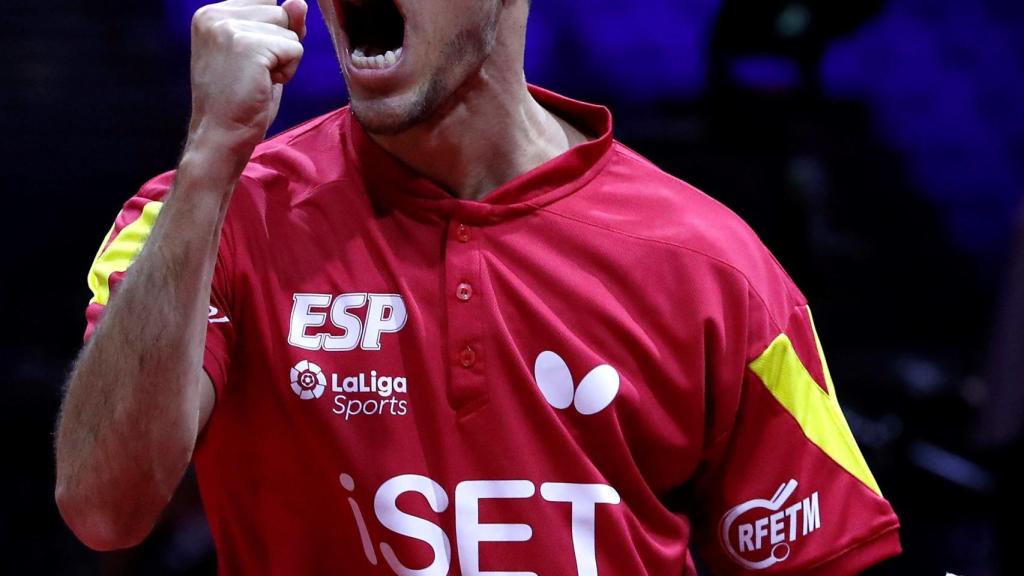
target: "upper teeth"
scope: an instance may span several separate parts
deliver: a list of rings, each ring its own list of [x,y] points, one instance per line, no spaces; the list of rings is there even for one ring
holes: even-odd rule
[[[397,63],[402,54],[402,47],[395,50],[390,50],[383,54],[372,56],[367,56],[363,48],[356,48],[352,53],[352,62],[354,67],[362,69],[382,69],[390,67]]]

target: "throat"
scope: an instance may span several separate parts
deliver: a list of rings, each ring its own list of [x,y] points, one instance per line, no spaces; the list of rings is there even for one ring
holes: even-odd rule
[[[529,94],[524,83],[522,87],[523,101],[509,109],[506,101],[495,110],[494,102],[465,103],[429,126],[418,126],[397,135],[371,135],[375,141],[393,155],[446,190],[454,197],[466,200],[482,200],[499,188],[516,178],[535,169],[567,152],[573,147],[589,140],[584,134],[537,103]]]

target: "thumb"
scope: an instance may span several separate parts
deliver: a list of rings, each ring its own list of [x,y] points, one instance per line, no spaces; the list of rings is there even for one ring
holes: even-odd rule
[[[289,23],[288,28],[297,34],[301,39],[305,38],[307,30],[306,25],[306,20],[308,12],[308,6],[305,0],[285,0],[282,6],[289,18]]]

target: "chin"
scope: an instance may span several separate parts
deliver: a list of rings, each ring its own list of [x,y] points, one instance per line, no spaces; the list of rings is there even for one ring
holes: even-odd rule
[[[394,94],[374,96],[365,96],[353,93],[351,97],[351,105],[354,116],[367,133],[385,136],[400,134],[429,121],[438,111],[445,98],[444,83],[436,79],[422,86]]]
[[[484,28],[482,22],[467,21],[461,31],[435,38],[440,32],[425,31],[416,24],[416,17],[424,8],[407,0],[332,0],[337,28],[333,30],[335,45],[344,77],[348,86],[354,116],[368,133],[379,135],[393,135],[403,133],[444,113],[443,109],[454,93],[481,65],[493,44],[494,23]]]
[[[356,119],[367,133],[379,135],[394,135],[405,131],[414,126],[417,122],[415,110],[407,103],[396,102],[397,98],[353,98],[351,102],[351,108]]]

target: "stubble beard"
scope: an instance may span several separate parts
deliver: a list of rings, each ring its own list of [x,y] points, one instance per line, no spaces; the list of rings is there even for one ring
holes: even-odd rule
[[[367,133],[384,136],[400,134],[426,121],[436,113],[446,98],[445,80],[438,75],[433,75],[425,86],[418,88],[411,101],[403,105],[390,105],[385,102],[367,102],[353,99],[351,105],[354,117]]]
[[[455,96],[480,70],[494,45],[497,22],[493,20],[485,27],[464,29],[449,40],[442,50],[439,64],[425,84],[417,88],[415,94],[408,103],[394,105],[381,101],[364,101],[352,100],[352,110],[356,119],[367,133],[383,136],[400,134],[442,115],[447,108],[455,104]]]

